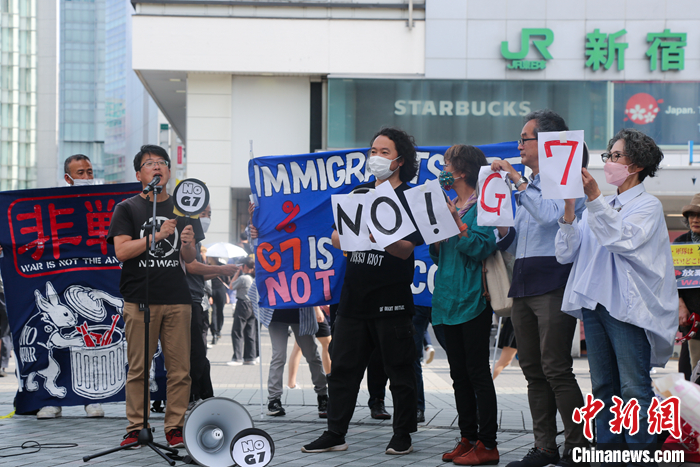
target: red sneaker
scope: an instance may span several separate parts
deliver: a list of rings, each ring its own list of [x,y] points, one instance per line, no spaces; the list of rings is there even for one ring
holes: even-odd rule
[[[474,447],[466,438],[462,438],[458,442],[454,449],[450,452],[444,453],[442,457],[443,462],[449,462],[456,458],[464,455],[474,449]]]
[[[183,439],[182,430],[181,428],[176,428],[166,433],[166,439],[170,447],[175,448],[184,447],[184,443]]]
[[[121,442],[121,446],[126,446],[126,445],[138,442],[139,430],[135,430],[128,433],[124,436],[124,440]],[[129,449],[136,449],[142,447],[138,444],[134,445]]]

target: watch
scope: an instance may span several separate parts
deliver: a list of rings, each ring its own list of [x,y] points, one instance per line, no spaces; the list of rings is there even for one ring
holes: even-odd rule
[[[521,177],[514,185],[516,189],[519,189],[520,185],[521,185],[524,183],[528,183],[528,180],[524,177],[521,176]]]

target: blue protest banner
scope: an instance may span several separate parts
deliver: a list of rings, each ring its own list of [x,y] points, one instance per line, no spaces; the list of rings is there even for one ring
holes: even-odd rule
[[[339,299],[345,271],[344,253],[330,245],[334,222],[330,199],[331,195],[349,193],[356,185],[374,179],[368,172],[366,162],[368,148],[348,150],[296,155],[258,157],[249,161],[249,178],[256,205],[253,221],[259,232],[259,241],[256,253],[256,280],[261,306],[269,308],[288,308],[336,303]],[[431,306],[434,266],[428,255],[427,245],[415,249],[414,301],[418,305]],[[448,146],[435,147],[417,147],[420,165],[418,174],[410,184],[419,185],[438,177],[443,165],[443,155]],[[516,141],[480,146],[489,161],[519,157]],[[516,169],[522,170],[522,165],[515,165]]]
[[[19,386],[16,402],[17,413],[24,413],[46,406],[69,406],[124,400],[124,386],[126,378],[126,345],[122,315],[123,301],[119,293],[121,264],[116,258],[113,246],[105,242],[115,205],[141,191],[140,183],[24,190],[0,192],[0,242],[4,255],[0,262],[18,370]],[[159,378],[161,389],[165,388],[164,379]],[[163,399],[164,394],[154,394],[154,398]]]

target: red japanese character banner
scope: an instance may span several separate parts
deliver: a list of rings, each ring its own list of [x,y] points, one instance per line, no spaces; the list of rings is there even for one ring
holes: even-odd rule
[[[0,243],[4,254],[0,262],[13,341],[18,367],[19,387],[16,403],[18,413],[25,413],[46,406],[68,406],[124,400],[124,388],[126,377],[126,345],[122,315],[123,301],[119,293],[121,266],[112,247],[106,240],[114,208],[121,201],[133,196],[141,190],[140,183],[25,190],[0,192]]]

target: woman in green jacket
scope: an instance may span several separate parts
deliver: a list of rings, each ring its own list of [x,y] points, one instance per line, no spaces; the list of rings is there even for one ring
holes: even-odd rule
[[[461,439],[454,451],[443,454],[443,461],[451,461],[459,465],[473,465],[498,464],[499,455],[496,445],[497,417],[497,401],[489,364],[489,343],[492,315],[492,310],[483,296],[482,273],[482,261],[494,252],[496,246],[493,228],[477,226],[477,186],[480,167],[488,164],[482,150],[473,146],[455,145],[446,150],[444,169],[440,177],[440,184],[447,190],[453,187],[458,197],[447,203],[460,230],[459,235],[430,246],[430,256],[438,267],[436,275],[432,303],[432,323],[444,325],[448,357],[459,419]]]

